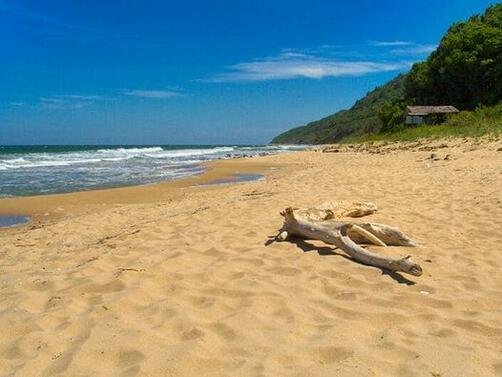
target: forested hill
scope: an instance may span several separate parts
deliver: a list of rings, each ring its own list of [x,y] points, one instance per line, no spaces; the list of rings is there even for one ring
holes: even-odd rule
[[[401,98],[404,94],[404,75],[400,75],[383,86],[381,86],[370,92],[363,98],[357,101],[351,109],[347,110],[343,110],[320,120],[312,122],[304,126],[292,129],[274,138],[271,143],[276,144],[319,144],[335,142],[346,136],[379,131],[381,124],[376,112],[385,102],[395,100]]]
[[[462,110],[472,110],[479,106],[492,106],[502,102],[502,2],[488,8],[484,14],[472,16],[469,20],[452,25],[441,41],[438,48],[423,62],[415,63],[409,73],[401,75],[384,85],[369,93],[355,104],[352,108],[288,131],[273,139],[271,143],[284,144],[319,144],[336,142],[347,136],[378,132],[391,132],[403,126],[401,117],[405,104],[438,105],[453,105]],[[384,125],[382,114],[390,115],[393,121]]]

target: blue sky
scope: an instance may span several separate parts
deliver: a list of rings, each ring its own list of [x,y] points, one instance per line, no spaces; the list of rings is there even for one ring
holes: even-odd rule
[[[216,1],[90,0],[54,1],[0,0],[0,144],[236,144],[265,143],[280,132],[349,107],[367,92],[409,68],[413,62],[424,59],[436,45],[451,23],[481,12],[495,1],[481,0],[365,0],[298,1],[292,0]]]

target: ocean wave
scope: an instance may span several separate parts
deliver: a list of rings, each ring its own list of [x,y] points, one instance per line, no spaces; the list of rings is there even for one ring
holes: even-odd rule
[[[310,146],[308,145],[273,145],[275,146],[270,146],[271,149],[280,150],[287,150],[285,151],[294,150],[304,150],[308,148]]]
[[[178,150],[173,147],[147,146],[143,147],[110,147],[94,148],[84,147],[80,150],[48,151],[43,148],[27,153],[0,153],[0,196],[9,196],[30,195],[87,190],[93,188],[112,187],[150,183],[196,175],[205,171],[200,162],[243,155],[252,156],[265,152],[273,154],[295,149],[304,149],[297,146],[248,146],[203,146],[198,148],[182,147]]]
[[[169,150],[164,150],[160,153],[156,153],[154,154],[150,153],[146,153],[145,156],[153,158],[177,158],[194,156],[198,156],[219,154],[226,153],[234,151],[234,147],[217,147],[210,149],[191,149]]]
[[[250,155],[257,154],[261,152],[277,152],[300,149],[305,147],[284,145],[286,146],[246,146],[242,147],[232,146],[226,146],[198,149],[193,148],[177,149],[165,149],[161,147],[129,148],[103,149],[89,151],[54,153],[35,153],[27,154],[23,157],[12,159],[0,159],[0,171],[15,169],[25,169],[59,167],[78,165],[91,165],[113,163],[120,163],[130,159],[159,160],[165,160],[170,163],[175,165],[190,164],[198,163],[207,160],[224,157],[228,154],[246,154]]]
[[[99,149],[95,152],[102,153],[124,153],[133,154],[153,152],[160,152],[164,150],[162,147],[146,147],[142,148],[126,148],[104,149]]]
[[[62,160],[36,161],[27,161],[22,164],[13,165],[8,163],[0,164],[0,170],[13,169],[31,168],[44,167],[50,167],[67,166],[71,165],[93,163],[100,162],[100,159],[84,159],[80,160]]]
[[[195,163],[209,158],[213,155],[227,153],[233,151],[234,147],[220,147],[201,149],[190,149],[168,150],[158,147],[149,147],[145,148],[129,148],[103,149],[95,151],[70,152],[58,153],[36,153],[28,154],[24,157],[13,159],[6,159],[0,160],[0,170],[58,167],[74,165],[91,165],[101,163],[107,163],[120,162],[135,158],[152,159],[163,159],[183,163]],[[194,158],[207,156],[208,157],[196,160]]]
[[[127,148],[107,149],[103,149],[96,151],[99,153],[105,158],[113,158],[117,160],[122,158],[145,157],[157,159],[168,158],[180,158],[192,156],[198,156],[218,154],[234,151],[235,147],[219,147],[200,149],[165,149],[161,147],[146,147],[144,148]]]

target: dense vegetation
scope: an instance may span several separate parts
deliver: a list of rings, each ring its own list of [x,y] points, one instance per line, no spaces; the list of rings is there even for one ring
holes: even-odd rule
[[[488,107],[481,106],[472,111],[464,111],[450,117],[446,124],[438,125],[424,125],[417,127],[403,127],[397,128],[391,132],[386,132],[367,134],[347,137],[341,142],[346,143],[355,143],[379,141],[414,141],[423,138],[454,137],[478,137],[488,135],[498,137],[502,135],[502,104]]]
[[[388,101],[397,100],[404,95],[404,76],[400,75],[386,84],[377,88],[355,103],[353,107],[349,110],[342,110],[333,115],[327,117],[310,123],[305,126],[292,129],[280,135],[272,140],[272,143],[281,144],[319,144],[337,141],[349,135],[369,133],[379,131],[381,127],[381,123],[378,117],[378,111],[381,106]]]
[[[376,89],[357,102],[350,110],[341,111],[325,118],[291,130],[276,137],[271,143],[296,143],[313,144],[337,142],[343,139],[380,132],[386,134],[393,131],[398,135],[405,133],[416,134],[426,131],[415,130],[403,131],[403,110],[406,104],[435,105],[453,105],[462,110],[471,110],[484,105],[494,105],[502,101],[502,4],[497,4],[487,9],[485,14],[472,17],[465,22],[454,24],[442,39],[438,48],[426,61],[415,64],[408,74],[399,76],[383,86]],[[469,119],[465,114],[458,118]],[[436,126],[428,129],[436,129],[442,126]]]
[[[468,21],[453,25],[441,41],[437,50],[431,54],[425,62],[415,64],[405,80],[405,94],[408,102],[425,105],[453,105],[460,109],[470,110],[479,105],[492,105],[498,103],[502,98],[502,4],[498,4],[487,9],[484,15],[471,17]]]

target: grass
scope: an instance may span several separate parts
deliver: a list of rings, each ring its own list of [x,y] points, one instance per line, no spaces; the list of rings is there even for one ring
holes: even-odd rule
[[[502,102],[501,104],[489,107],[479,107],[472,112],[464,111],[450,117],[446,124],[438,125],[424,125],[413,127],[405,127],[404,125],[398,130],[387,133],[377,133],[352,136],[343,139],[341,143],[360,143],[382,141],[415,141],[421,139],[428,139],[452,137],[463,137],[474,138],[489,135],[497,136],[502,134]]]

